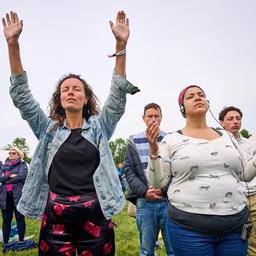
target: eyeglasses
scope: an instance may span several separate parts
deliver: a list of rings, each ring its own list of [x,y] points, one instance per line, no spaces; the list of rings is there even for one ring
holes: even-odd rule
[[[9,155],[16,155],[18,153],[16,152],[9,152]]]

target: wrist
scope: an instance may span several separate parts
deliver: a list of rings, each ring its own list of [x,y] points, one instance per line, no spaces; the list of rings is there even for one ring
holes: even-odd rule
[[[116,42],[116,51],[120,51],[126,49],[127,43],[128,42]]]
[[[113,54],[109,54],[108,57],[115,57],[119,56],[126,55],[126,49],[122,49],[124,50],[121,50]]]
[[[18,38],[10,38],[6,39],[6,40],[9,47],[11,46],[12,47],[18,47],[19,45],[19,43]]]
[[[155,160],[159,157],[158,154],[154,154],[150,153],[149,156],[151,160]]]

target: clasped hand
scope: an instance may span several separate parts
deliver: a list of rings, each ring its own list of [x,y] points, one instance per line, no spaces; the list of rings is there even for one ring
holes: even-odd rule
[[[149,188],[146,193],[145,196],[146,199],[155,200],[163,199],[161,198],[163,197],[161,189]]]

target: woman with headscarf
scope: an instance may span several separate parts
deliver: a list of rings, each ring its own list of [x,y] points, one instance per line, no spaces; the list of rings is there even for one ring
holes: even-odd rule
[[[248,222],[248,212],[245,187],[240,180],[249,181],[256,175],[256,157],[247,163],[236,141],[226,132],[221,133],[207,125],[206,114],[209,108],[209,103],[204,92],[199,86],[191,85],[182,90],[178,100],[181,113],[186,120],[186,124],[184,128],[166,136],[158,147],[156,140],[160,128],[154,123],[150,124],[147,130],[147,136],[150,146],[149,179],[154,187],[163,187],[172,178],[168,191],[169,207],[169,229],[172,246],[175,256],[224,256],[247,256],[247,240],[251,226]]]

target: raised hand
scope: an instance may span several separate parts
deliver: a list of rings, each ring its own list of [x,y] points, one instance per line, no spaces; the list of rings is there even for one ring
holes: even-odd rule
[[[157,140],[159,133],[160,129],[159,128],[159,124],[157,122],[153,122],[153,121],[149,123],[147,128],[146,131],[146,135],[150,148],[150,153],[153,155],[157,155],[158,153],[158,145]]]
[[[6,18],[2,18],[2,22],[4,29],[4,34],[7,41],[8,42],[15,40],[17,41],[22,31],[23,25],[23,21],[21,20],[19,20],[17,13],[11,11],[10,14],[6,13]]]
[[[115,24],[111,21],[109,21],[111,29],[115,37],[117,42],[122,43],[126,45],[129,37],[130,32],[129,27],[129,20],[130,19],[126,18],[126,15],[124,11],[118,11],[116,18],[116,24],[114,25]]]

